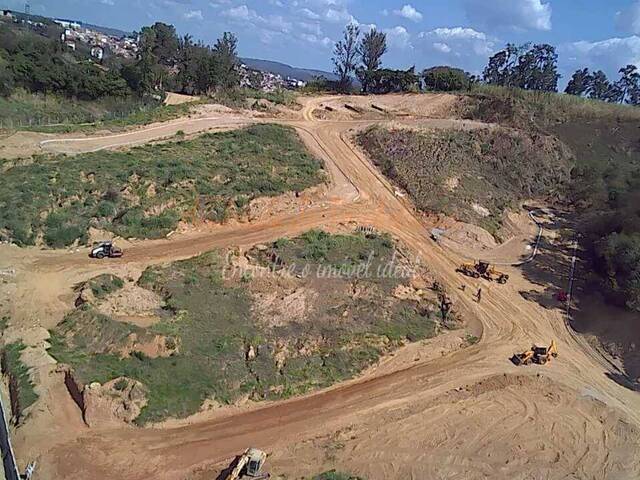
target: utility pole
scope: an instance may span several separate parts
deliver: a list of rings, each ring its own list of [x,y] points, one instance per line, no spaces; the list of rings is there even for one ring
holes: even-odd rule
[[[31,7],[28,1],[25,4],[25,14],[30,15]]]

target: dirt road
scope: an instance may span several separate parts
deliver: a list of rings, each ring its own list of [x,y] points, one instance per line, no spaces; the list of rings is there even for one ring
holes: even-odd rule
[[[411,248],[454,294],[456,307],[482,327],[478,345],[383,375],[372,375],[321,392],[175,428],[90,430],[81,428],[70,435],[51,438],[20,438],[18,447],[21,457],[38,454],[43,478],[150,479],[213,478],[207,469],[218,462],[225,461],[250,444],[273,453],[272,464],[291,477],[310,474],[322,466],[337,465],[373,479],[406,478],[605,478],[628,479],[640,477],[640,395],[609,380],[610,366],[567,328],[561,310],[545,308],[522,293],[544,291],[545,285],[530,283],[518,269],[508,268],[512,280],[505,286],[483,284],[483,303],[476,303],[471,294],[479,284],[454,272],[460,258],[432,243],[407,201],[396,196],[393,187],[349,141],[350,132],[377,120],[317,120],[315,115],[326,98],[306,99],[301,120],[273,120],[295,126],[311,150],[324,160],[334,183],[324,201],[303,212],[255,224],[234,226],[163,240],[138,243],[127,251],[127,263],[137,268],[157,262],[189,257],[219,246],[256,244],[319,227],[354,221],[391,233]],[[120,268],[117,263],[91,263],[84,253],[28,252],[19,264],[19,276],[26,281],[18,287],[16,302],[32,299],[33,316],[46,312],[38,306],[38,298],[61,297],[69,287],[69,279]],[[507,360],[515,351],[556,338],[561,356],[548,367],[517,368]],[[87,150],[113,145],[111,139],[84,139],[80,141],[49,142],[48,148]],[[474,128],[478,125],[432,120],[432,126]],[[132,143],[151,140],[159,131],[138,131]],[[10,263],[15,249],[0,248],[1,263]],[[37,285],[50,292],[40,297]],[[51,288],[50,280],[59,279],[61,284]],[[466,283],[466,293],[456,288]],[[332,447],[338,437],[340,448]]]

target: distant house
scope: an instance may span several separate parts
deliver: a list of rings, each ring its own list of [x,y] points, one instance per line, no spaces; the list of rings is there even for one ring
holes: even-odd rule
[[[66,41],[65,43],[66,47],[74,51],[76,50],[76,43],[73,41]]]
[[[13,15],[11,11],[9,10],[1,10],[0,12],[2,17],[11,18],[13,18]]]
[[[56,23],[64,28],[80,29],[82,27],[82,23],[78,21],[65,19],[54,19],[55,24]]]
[[[99,46],[95,46],[91,48],[91,56],[99,60],[101,62],[104,56],[104,51],[103,47]]]

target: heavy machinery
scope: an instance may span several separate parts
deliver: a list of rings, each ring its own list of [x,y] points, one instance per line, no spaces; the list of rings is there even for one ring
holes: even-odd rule
[[[555,340],[552,341],[549,347],[541,347],[533,346],[534,355],[534,359],[535,363],[542,365],[546,365],[547,363],[551,362],[552,358],[556,358],[558,355],[557,346]]]
[[[111,241],[104,241],[95,244],[90,253],[90,257],[99,259],[108,258],[119,258],[123,256],[123,251],[119,248],[114,245]]]
[[[266,460],[266,453],[256,448],[247,448],[245,452],[236,459],[234,467],[225,478],[225,480],[236,480],[244,477],[248,477],[256,480],[260,480],[269,478],[270,474],[261,474],[260,472]]]
[[[516,366],[528,365],[535,363],[541,365],[545,365],[558,356],[557,346],[555,340],[552,340],[549,347],[539,347],[535,345],[529,350],[519,354],[514,354],[511,360]]]
[[[501,284],[506,284],[510,276],[507,274],[499,271],[493,266],[486,262],[479,261],[474,263],[466,263],[460,266],[457,271],[467,276],[475,278],[483,278],[491,281],[495,281]]]

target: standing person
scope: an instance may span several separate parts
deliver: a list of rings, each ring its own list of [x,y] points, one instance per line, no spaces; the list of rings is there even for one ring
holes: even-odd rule
[[[477,302],[480,303],[482,298],[482,288],[479,288],[477,294]]]

